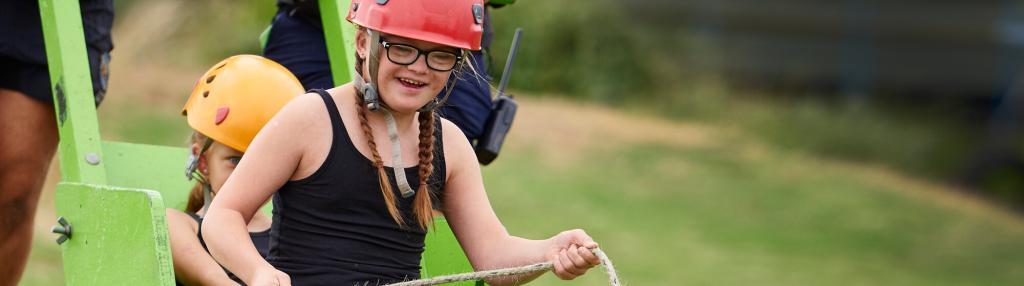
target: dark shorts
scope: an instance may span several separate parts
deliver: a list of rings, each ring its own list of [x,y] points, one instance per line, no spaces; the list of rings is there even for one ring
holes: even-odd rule
[[[38,101],[52,103],[53,99],[51,91],[50,76],[46,65],[29,63],[10,57],[0,56],[0,76],[0,88],[21,92]],[[89,52],[89,58],[95,102],[98,106],[105,96],[109,75],[109,53]]]
[[[0,5],[0,88],[21,92],[36,100],[49,103],[53,101],[50,79],[38,5],[38,1],[3,1]],[[113,49],[110,34],[113,18],[113,4],[111,0],[84,0],[79,3],[82,14],[84,34],[95,99],[97,106],[105,96],[109,74],[110,51]]]
[[[264,50],[264,56],[279,63],[289,69],[300,81],[306,90],[315,89],[328,89],[334,87],[323,33],[321,29],[285,12],[280,12],[275,16]],[[471,141],[477,139],[483,131],[483,127],[492,107],[492,100],[482,53],[474,51],[472,62],[483,79],[467,71],[459,77],[454,89],[444,104],[436,110],[441,116],[451,121],[460,128]]]

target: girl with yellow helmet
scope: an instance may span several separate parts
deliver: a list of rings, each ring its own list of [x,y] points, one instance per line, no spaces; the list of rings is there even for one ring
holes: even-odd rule
[[[569,230],[544,240],[531,240],[509,235],[488,203],[474,151],[460,130],[452,123],[435,115],[434,108],[445,100],[437,94],[449,87],[465,63],[465,51],[480,49],[483,15],[483,0],[353,0],[347,19],[358,26],[355,48],[356,72],[355,81],[324,91],[320,90],[294,99],[259,132],[249,150],[210,208],[202,230],[214,258],[250,285],[377,285],[419,278],[424,236],[432,221],[432,210],[443,213],[475,270],[551,261],[558,277],[572,280],[600,262],[590,250],[598,245],[582,230]],[[245,225],[252,220],[262,203],[272,196],[274,208],[269,257],[263,259],[247,237]],[[487,280],[492,285],[521,284],[543,273],[531,274]]]
[[[201,224],[212,199],[216,195],[239,162],[253,139],[266,122],[290,100],[303,92],[301,84],[287,69],[268,59],[251,55],[242,55],[228,58],[215,65],[199,78],[182,111],[194,132],[191,138],[191,153],[186,168],[186,176],[197,181],[189,196],[185,212],[174,209],[167,209],[170,242],[178,285],[237,285],[237,277],[223,270],[208,253],[201,235]],[[246,226],[251,241],[261,255],[266,256],[269,245],[270,217],[258,212]]]

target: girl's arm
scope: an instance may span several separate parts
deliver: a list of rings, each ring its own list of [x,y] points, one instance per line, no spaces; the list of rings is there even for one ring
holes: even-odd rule
[[[197,237],[198,226],[192,218],[183,212],[173,209],[167,209],[166,214],[175,275],[177,279],[185,285],[237,285],[223,270],[203,248]]]
[[[496,216],[485,193],[480,170],[475,153],[459,129],[449,121],[443,119],[444,152],[448,171],[445,192],[444,211],[454,233],[462,246],[474,268],[478,270],[503,268],[549,261],[554,264],[554,274],[563,279],[572,279],[583,274],[590,268],[600,263],[598,258],[585,248],[596,248],[597,244],[582,230],[566,231],[545,240],[530,240],[510,235]],[[492,279],[486,281],[492,285],[515,285],[525,283],[538,277],[542,272],[517,276]]]
[[[325,106],[319,97],[306,94],[295,98],[267,123],[254,139],[239,164],[211,204],[202,226],[203,235],[212,256],[249,285],[259,285],[264,283],[256,280],[269,278],[287,282],[287,275],[275,269],[258,253],[247,232],[246,224],[263,203],[287,181],[308,172],[307,176],[323,162],[306,162],[302,160],[305,149],[329,149],[331,133],[322,130],[331,130],[329,118],[324,110]]]

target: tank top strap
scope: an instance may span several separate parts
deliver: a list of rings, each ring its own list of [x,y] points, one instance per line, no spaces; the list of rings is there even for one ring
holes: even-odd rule
[[[308,183],[320,181],[323,173],[329,173],[331,166],[335,161],[334,157],[341,156],[337,154],[343,151],[345,146],[351,146],[350,149],[355,150],[349,137],[337,105],[333,98],[327,91],[320,89],[311,89],[307,92],[318,94],[324,102],[326,108],[331,122],[331,129],[332,135],[331,144],[325,159],[323,163],[312,174],[305,178],[287,182],[286,186],[291,184],[300,183]]]
[[[201,217],[197,214],[193,212],[187,212],[185,213],[198,223],[201,223],[202,221],[202,217]]]
[[[332,144],[332,150],[339,140],[339,137],[348,134],[343,128],[344,124],[337,106],[331,95],[323,89],[311,89],[310,92],[314,92],[320,95],[324,102],[330,117],[333,135]]]

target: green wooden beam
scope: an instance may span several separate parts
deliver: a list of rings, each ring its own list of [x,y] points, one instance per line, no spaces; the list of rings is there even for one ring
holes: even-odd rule
[[[421,276],[425,278],[471,272],[474,271],[472,267],[445,218],[439,216],[434,218],[434,226],[427,234],[425,238],[425,250],[421,259]],[[459,285],[463,286],[484,285],[484,281],[464,281],[446,284],[449,285]]]
[[[354,43],[355,27],[345,19],[351,6],[350,0],[326,0],[322,1],[318,1],[324,33],[331,69],[334,87],[351,81],[351,73],[354,69],[355,62],[351,58],[355,55],[350,53],[348,48],[353,47]]]
[[[116,186],[153,190],[160,192],[165,206],[176,209],[184,210],[189,192],[196,181],[188,181],[184,175],[185,166],[190,151],[186,148],[108,141],[103,141],[102,147],[106,156],[104,162],[108,176],[108,184]]]
[[[58,215],[65,218],[71,227],[71,237],[61,245],[65,281],[65,285],[163,285],[170,286],[175,284],[167,227],[165,221],[165,208],[159,193],[154,191],[75,183],[61,183],[57,185],[56,202]]]
[[[62,181],[88,183],[101,185],[106,183],[106,179],[92,84],[78,0],[39,0],[40,9],[50,76],[60,138],[59,153]]]

